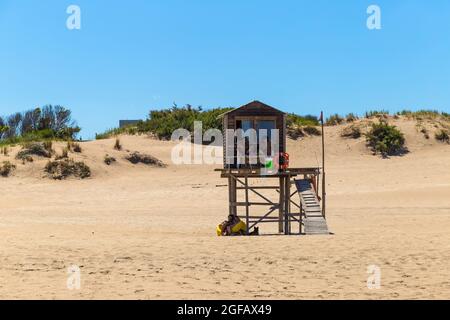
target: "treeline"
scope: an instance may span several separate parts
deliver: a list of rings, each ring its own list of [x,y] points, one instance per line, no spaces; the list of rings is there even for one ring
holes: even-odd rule
[[[224,113],[234,109],[232,108],[217,108],[205,110],[201,107],[193,107],[188,104],[183,107],[174,106],[160,110],[154,110],[150,111],[148,118],[133,125],[128,127],[111,129],[103,133],[96,135],[96,139],[105,139],[120,134],[134,134],[151,133],[155,135],[160,139],[169,140],[174,131],[181,128],[193,132],[195,121],[201,121],[203,132],[212,129],[217,129],[222,130],[222,119],[218,117]],[[312,126],[319,125],[317,117],[309,115],[307,116],[301,116],[293,114],[287,114],[287,126]]]
[[[73,140],[81,130],[71,118],[71,111],[62,106],[58,106],[46,105],[46,106],[29,110],[24,112],[18,112],[8,116],[0,117],[0,143],[19,143],[25,141],[37,141],[51,139]]]

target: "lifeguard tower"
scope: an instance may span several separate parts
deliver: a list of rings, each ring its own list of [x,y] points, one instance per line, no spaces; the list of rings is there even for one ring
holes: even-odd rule
[[[221,173],[221,178],[228,179],[229,214],[236,215],[246,223],[246,234],[251,234],[255,227],[262,223],[278,223],[278,233],[291,234],[329,234],[326,219],[325,202],[326,198],[325,183],[324,160],[322,167],[312,168],[288,168],[288,158],[286,151],[286,113],[258,101],[254,101],[221,115],[223,123],[224,168],[215,170]],[[254,215],[250,213],[252,207],[267,207],[264,214]],[[243,133],[245,145],[239,145],[238,139]],[[249,131],[256,132],[256,139],[249,139]],[[324,150],[323,129],[322,120],[322,154]],[[293,231],[293,224],[298,225],[298,232]],[[267,154],[261,155],[262,146]],[[255,198],[259,201],[250,200],[250,194]],[[257,151],[257,158],[250,150]],[[270,197],[267,192],[271,193]]]

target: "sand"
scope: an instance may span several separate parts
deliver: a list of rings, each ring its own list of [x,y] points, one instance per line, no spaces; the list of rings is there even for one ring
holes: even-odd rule
[[[13,176],[0,179],[0,299],[450,299],[450,146],[424,139],[412,122],[403,121],[399,124],[406,134],[410,153],[389,159],[373,156],[364,145],[364,140],[349,140],[339,137],[340,127],[327,128],[328,198],[328,223],[333,236],[272,236],[220,238],[215,235],[215,226],[227,217],[227,187],[215,187],[226,183],[213,169],[219,166],[175,166],[170,163],[170,154],[173,143],[153,140],[147,137],[120,137],[125,151],[113,151],[114,139],[82,143],[83,154],[71,156],[84,161],[92,168],[93,176],[86,180],[54,181],[44,177],[42,169],[47,160],[42,159],[26,165],[19,164]],[[320,153],[320,137],[309,137],[298,141],[289,141],[288,148],[293,166],[316,166]],[[127,150],[148,153],[169,164],[168,168],[150,168],[143,165],[132,165],[123,159]],[[376,264],[381,270],[381,287],[376,291],[367,288],[367,267]],[[67,289],[68,267],[76,264],[81,269],[81,286],[79,290]],[[108,167],[102,162],[106,153],[117,157],[118,163]],[[0,161],[14,159],[15,148],[9,157],[0,156]],[[263,225],[260,230],[267,233],[271,227]]]

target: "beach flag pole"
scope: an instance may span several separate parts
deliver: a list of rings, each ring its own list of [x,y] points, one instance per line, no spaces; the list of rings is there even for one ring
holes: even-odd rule
[[[324,125],[324,116],[323,111],[321,111],[320,122],[321,120],[322,138],[322,188],[322,214],[325,219],[326,217],[326,179],[325,174],[326,176],[325,169],[325,146]]]

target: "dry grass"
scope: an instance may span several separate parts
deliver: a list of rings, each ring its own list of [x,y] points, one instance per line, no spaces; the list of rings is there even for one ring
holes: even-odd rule
[[[340,116],[341,115],[335,114],[333,115],[331,115],[326,121],[325,125],[330,126],[334,126],[339,125],[343,123],[344,123],[345,119]]]
[[[341,137],[355,139],[359,139],[362,135],[361,128],[355,124],[351,124],[343,129],[341,133]]]
[[[120,151],[122,150],[122,146],[120,142],[120,139],[118,138],[116,138],[114,146],[114,149]]]
[[[68,158],[68,154],[69,150],[66,146],[66,148],[64,148],[61,154],[62,155],[57,155],[55,158],[55,160],[59,160],[66,159]]]
[[[305,136],[305,134],[303,130],[300,126],[294,126],[287,129],[287,133],[288,137],[294,140],[299,140],[297,139],[301,138]]]
[[[309,135],[314,136],[320,136],[321,134],[321,132],[317,127],[313,126],[305,126],[303,129],[304,132]]]

